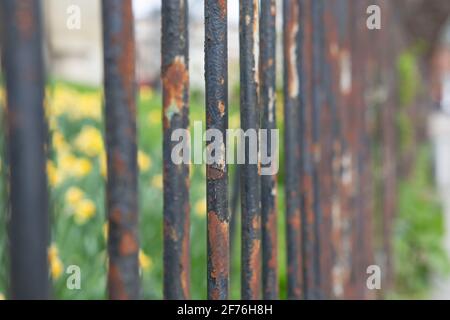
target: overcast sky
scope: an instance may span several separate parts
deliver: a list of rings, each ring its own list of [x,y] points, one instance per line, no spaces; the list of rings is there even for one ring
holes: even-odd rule
[[[161,0],[133,0],[133,4],[135,15],[138,19],[144,17],[153,10],[160,10],[161,4]],[[228,17],[229,23],[238,23],[239,4],[239,0],[232,0],[228,2]],[[190,14],[193,14],[203,16],[204,0],[189,0],[189,8]]]

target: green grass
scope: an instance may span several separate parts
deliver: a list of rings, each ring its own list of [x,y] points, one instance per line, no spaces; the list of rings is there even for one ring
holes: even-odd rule
[[[431,280],[433,276],[446,274],[449,270],[449,261],[443,245],[444,231],[444,219],[441,206],[434,187],[432,168],[431,148],[427,146],[422,146],[419,151],[414,169],[410,177],[399,184],[398,210],[395,227],[394,248],[394,257],[396,282],[395,292],[392,297],[397,298],[425,298],[429,292]]]

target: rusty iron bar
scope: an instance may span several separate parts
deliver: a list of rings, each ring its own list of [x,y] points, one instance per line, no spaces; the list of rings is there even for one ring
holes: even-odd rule
[[[241,298],[247,300],[259,299],[261,295],[261,226],[260,193],[260,179],[258,169],[258,164],[250,163],[250,159],[258,155],[250,154],[251,147],[248,139],[244,144],[245,152],[244,163],[241,168],[241,191],[242,247],[241,256]],[[240,30],[240,106],[241,126],[244,132],[248,130],[257,130],[259,126],[259,117],[258,106],[259,92],[258,83],[259,77],[258,73],[259,43],[259,0],[240,0],[240,16],[239,20]]]
[[[323,79],[323,54],[323,41],[322,41],[324,21],[323,16],[323,0],[314,0],[311,2],[312,48],[312,144],[312,152],[313,160],[312,171],[314,199],[314,214],[315,218],[314,223],[314,254],[313,258],[314,278],[312,287],[308,289],[308,298],[315,299],[322,298],[321,281],[322,283],[321,272],[321,261],[322,250],[320,233],[321,225],[323,222],[323,214],[321,204],[322,199],[321,194],[321,177],[322,173],[321,162],[322,150],[321,145],[322,133],[321,122],[323,111],[324,96]]]
[[[184,0],[167,0],[162,2],[162,63],[161,70],[163,97],[163,158],[164,167],[163,174],[164,202],[163,206],[164,228],[164,299],[188,299],[190,295],[190,237],[189,232],[190,224],[189,185],[189,164],[185,161],[179,164],[174,162],[171,157],[174,148],[180,141],[172,141],[172,133],[178,129],[189,129],[189,101],[188,42],[188,2]],[[184,153],[190,146],[188,141],[183,140]],[[190,154],[182,154],[183,159]]]
[[[369,290],[364,283],[365,276],[364,272],[369,265],[374,265],[374,228],[373,223],[375,210],[374,177],[373,173],[374,167],[374,163],[373,159],[374,153],[374,137],[375,107],[373,99],[366,93],[376,91],[374,71],[376,71],[375,66],[375,61],[379,59],[375,54],[376,47],[374,45],[376,42],[376,36],[378,36],[378,30],[368,30],[365,17],[360,19],[361,45],[363,49],[363,56],[365,60],[364,69],[364,82],[365,88],[362,93],[362,100],[363,106],[361,118],[362,127],[361,142],[362,151],[361,160],[363,169],[362,171],[363,197],[361,197],[363,214],[362,223],[362,237],[364,238],[362,251],[363,255],[361,268],[362,294],[362,298],[367,299],[371,299],[375,298],[376,291]],[[361,3],[361,11],[365,12],[370,5],[377,3],[370,0],[366,0]],[[370,49],[371,44],[373,48]]]
[[[301,0],[300,5],[301,16],[300,16],[303,44],[301,47],[300,64],[301,69],[300,78],[301,92],[300,99],[301,114],[300,121],[301,133],[302,173],[301,181],[302,205],[302,242],[304,285],[304,299],[313,299],[312,290],[314,288],[315,274],[317,271],[314,266],[315,258],[315,221],[316,219],[314,207],[313,170],[314,159],[313,128],[312,122],[313,116],[313,99],[312,91],[313,87],[312,64],[312,35],[311,0]]]
[[[383,267],[384,273],[383,282],[387,285],[383,286],[383,291],[386,292],[391,289],[393,280],[392,234],[393,230],[392,225],[396,207],[397,164],[396,147],[397,143],[395,126],[396,88],[394,83],[395,77],[392,73],[395,68],[393,59],[391,57],[395,55],[395,46],[385,46],[385,43],[393,41],[392,36],[388,31],[391,26],[391,15],[389,3],[384,0],[379,2],[383,13],[382,18],[382,27],[379,43],[381,54],[380,62],[382,72],[381,76],[382,82],[388,91],[385,103],[381,105],[382,131],[381,141],[382,149],[382,182],[383,186],[382,201],[382,231]]]
[[[357,276],[356,272],[358,260],[358,250],[356,242],[357,214],[357,200],[358,188],[357,177],[358,171],[357,146],[358,136],[357,138],[358,129],[355,127],[358,126],[356,99],[359,83],[354,79],[357,75],[357,71],[360,66],[357,63],[355,45],[355,30],[356,24],[355,9],[350,0],[349,0],[348,13],[348,21],[349,29],[348,33],[349,43],[349,50],[351,55],[350,86],[350,91],[348,99],[348,111],[347,115],[349,124],[353,124],[349,128],[348,144],[349,150],[350,164],[348,169],[351,174],[351,181],[349,199],[349,214],[350,228],[349,233],[351,253],[349,256],[349,276],[345,291],[345,299],[357,299]]]
[[[228,167],[226,163],[226,131],[228,127],[228,95],[227,30],[227,1],[206,0],[205,5],[205,72],[206,94],[206,126],[207,130],[211,129],[218,130],[223,138],[222,145],[214,156],[215,161],[207,162],[207,214],[208,236],[207,248],[208,252],[207,291],[208,299],[221,300],[228,299],[229,293],[230,246],[229,233],[229,224],[230,220],[228,208]],[[212,137],[207,137],[207,149],[218,144]]]
[[[260,87],[261,129],[267,129],[267,141],[265,147],[268,155],[271,156],[271,130],[276,129],[276,0],[261,1],[260,26]],[[262,233],[262,266],[263,298],[267,300],[273,300],[278,299],[278,268],[277,257],[278,253],[277,248],[278,243],[277,238],[277,176],[275,172],[274,174],[261,176],[261,211],[262,223],[261,227]]]
[[[106,186],[107,204],[107,213],[109,230],[108,245],[109,262],[108,269],[108,294],[110,299],[138,299],[140,295],[140,286],[138,256],[139,250],[138,222],[137,187],[137,155],[136,132],[136,111],[135,54],[132,5],[131,0],[102,0],[104,60],[104,74],[106,141],[108,174]]]
[[[8,155],[10,172],[9,197],[11,212],[9,225],[10,279],[10,293],[12,299],[48,299],[50,293],[48,273],[47,250],[49,239],[49,224],[45,145],[47,127],[45,123],[43,102],[44,96],[44,65],[42,49],[42,36],[41,1],[27,0],[22,1],[4,0],[0,2],[0,15],[3,44],[2,51],[6,82],[7,101]]]
[[[320,187],[320,202],[321,222],[319,226],[320,252],[320,293],[319,298],[323,299],[327,299],[330,294],[331,277],[330,269],[332,253],[331,234],[331,202],[332,198],[331,194],[332,182],[332,156],[335,120],[333,117],[334,98],[332,91],[330,63],[328,59],[329,45],[328,39],[329,35],[327,32],[325,14],[327,1],[323,1],[321,12],[320,11],[321,26],[319,31],[320,53],[322,101],[319,121],[321,130],[320,139],[319,179]]]
[[[363,297],[364,284],[363,275],[364,256],[363,254],[365,239],[363,232],[364,218],[364,201],[365,195],[363,190],[364,186],[363,171],[364,164],[363,153],[363,148],[364,110],[363,92],[365,89],[365,62],[364,49],[362,44],[363,30],[365,27],[365,16],[360,16],[365,12],[362,2],[356,2],[350,9],[351,37],[352,63],[352,92],[351,103],[353,130],[352,148],[353,156],[354,190],[352,196],[353,213],[352,234],[352,261],[351,266],[350,289],[351,289],[349,298],[357,299]]]
[[[283,68],[284,86],[284,114],[285,128],[284,132],[285,158],[285,181],[286,215],[287,259],[287,294],[289,299],[301,299],[303,295],[303,270],[302,253],[301,180],[302,156],[301,151],[303,136],[302,127],[300,123],[302,121],[300,106],[302,95],[301,66],[300,53],[303,47],[301,34],[302,30],[301,25],[301,10],[299,2],[295,1],[285,0],[283,4],[283,46],[284,64]]]
[[[352,96],[353,92],[352,81],[352,64],[353,52],[352,52],[350,35],[352,28],[350,10],[352,4],[351,0],[338,0],[337,12],[340,50],[339,51],[339,88],[341,105],[339,115],[342,131],[341,159],[340,160],[340,174],[341,220],[340,226],[341,240],[341,252],[337,254],[337,269],[335,269],[334,278],[335,294],[337,298],[348,298],[352,296],[351,278],[352,252],[353,210],[354,178],[354,167],[353,169],[354,157],[353,150],[354,144],[353,123]]]
[[[323,142],[324,154],[323,169],[325,173],[324,182],[327,192],[322,196],[322,201],[327,203],[323,206],[324,218],[324,222],[322,225],[322,232],[324,250],[322,256],[322,273],[324,280],[322,283],[323,297],[329,299],[335,297],[333,270],[335,270],[336,253],[338,252],[341,244],[339,231],[340,219],[340,199],[339,180],[341,149],[341,127],[339,115],[339,94],[338,90],[339,78],[339,47],[337,17],[337,2],[324,1],[324,18],[325,24],[323,30],[324,55],[323,70],[323,77],[326,96],[325,101],[326,115],[323,126],[324,128],[328,128],[326,138]]]
[[[347,256],[350,254],[346,248],[348,248],[348,239],[344,236],[348,234],[347,211],[348,188],[346,184],[345,161],[347,147],[346,132],[347,126],[346,117],[347,107],[345,98],[348,94],[348,89],[345,82],[347,70],[345,70],[349,65],[349,55],[347,37],[346,39],[348,20],[347,7],[347,0],[340,0],[330,3],[326,2],[325,13],[325,18],[327,31],[328,57],[330,63],[331,73],[328,83],[330,94],[327,98],[335,97],[330,102],[333,118],[333,125],[332,129],[333,135],[332,158],[332,178],[331,195],[332,199],[331,224],[331,238],[333,258],[331,262],[330,288],[329,295],[333,298],[340,299],[344,297],[344,288],[348,272]]]

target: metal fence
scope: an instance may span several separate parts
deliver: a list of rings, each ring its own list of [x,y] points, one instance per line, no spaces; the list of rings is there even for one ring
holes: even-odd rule
[[[286,215],[287,295],[289,299],[376,298],[366,287],[366,270],[369,265],[382,264],[385,279],[392,279],[391,244],[392,221],[395,211],[396,165],[396,88],[395,57],[402,45],[400,28],[396,24],[389,1],[343,0],[283,0],[283,12],[277,12],[276,0],[240,0],[240,112],[242,129],[276,129],[276,108],[284,108],[283,165],[285,186],[286,212],[277,212],[277,175],[260,176],[258,164],[239,165],[242,224],[241,299],[278,299],[279,289],[277,215]],[[45,82],[42,49],[42,22],[40,0],[1,0],[2,53],[7,95],[7,135],[9,162],[9,200],[10,292],[12,298],[49,298],[51,292],[48,279],[47,248],[49,241],[49,222],[47,184],[45,172],[46,128],[43,104]],[[140,299],[137,178],[135,49],[131,0],[102,0],[104,60],[105,119],[108,175],[106,189],[107,217],[109,226],[108,249],[108,296],[112,299]],[[189,165],[174,165],[170,157],[174,142],[169,138],[175,129],[189,127],[189,79],[188,2],[184,0],[163,0],[162,5],[162,59],[164,196],[164,299],[190,299],[190,274]],[[207,286],[209,299],[227,299],[229,295],[230,255],[230,213],[228,201],[228,166],[223,163],[207,164]],[[228,124],[227,0],[205,0],[205,102],[207,127],[225,133]],[[366,25],[367,7],[375,3],[382,8],[383,29],[370,31]],[[377,138],[382,150],[381,172],[374,172],[372,161],[372,144]],[[276,41],[283,42],[283,76],[276,73]],[[382,174],[382,194],[375,198],[373,174]],[[373,219],[375,215],[381,216],[383,230],[374,230]],[[283,20],[283,36],[277,40],[276,19]],[[283,79],[282,92],[277,95],[276,76]],[[374,212],[374,201],[382,202],[382,212]],[[380,252],[382,258],[375,262],[374,251]],[[381,245],[373,243],[377,237],[383,239]],[[245,158],[250,156],[247,148]]]

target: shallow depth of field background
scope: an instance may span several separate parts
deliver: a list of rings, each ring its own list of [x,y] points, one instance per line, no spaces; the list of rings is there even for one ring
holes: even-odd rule
[[[51,231],[52,244],[49,250],[50,274],[54,287],[54,297],[60,299],[102,299],[106,297],[106,236],[104,192],[106,164],[103,134],[103,111],[101,35],[99,1],[79,0],[46,0],[45,4],[46,26],[46,55],[48,62],[48,81],[45,105],[50,134],[47,167],[50,191]],[[138,100],[139,192],[142,292],[145,299],[162,299],[162,108],[159,78],[159,41],[160,35],[159,0],[135,1],[137,52],[137,69],[139,84]],[[433,296],[436,279],[444,278],[450,268],[445,245],[446,223],[441,199],[435,187],[436,160],[437,154],[431,143],[419,147],[416,162],[411,175],[399,183],[397,222],[395,226],[395,250],[396,286],[388,296],[392,298],[421,298]],[[206,227],[205,166],[191,165],[191,294],[194,299],[206,299]],[[191,91],[190,114],[191,122],[205,120],[203,84],[203,0],[190,0],[190,11],[192,15],[190,28],[191,40]],[[238,1],[229,1],[230,27],[229,31],[230,77],[229,98],[230,128],[239,128],[238,41]],[[5,147],[3,137],[0,141],[1,153],[0,172],[2,181],[0,187],[0,298],[4,297],[8,287],[7,278],[8,255],[5,249],[6,239],[5,223],[7,219]],[[407,103],[421,87],[416,51],[412,49],[398,58],[397,65],[400,79],[399,100]],[[281,298],[285,298],[285,246],[283,149],[281,144],[279,182],[279,251]],[[234,244],[231,279],[231,298],[240,298],[239,241],[239,224],[233,239]],[[80,30],[69,30],[65,27],[67,16],[65,10],[70,3],[80,4],[82,12],[82,26]],[[79,265],[82,273],[82,290],[67,290],[65,269],[70,265]],[[408,143],[408,124],[398,120],[401,143]],[[450,52],[450,25],[442,46],[442,52]],[[277,105],[278,119],[282,119],[283,105],[280,91]],[[3,118],[5,94],[0,88],[0,108]],[[231,165],[229,179],[232,187],[235,169]],[[283,136],[283,123],[279,121],[280,137]],[[444,121],[449,116],[442,113]]]

